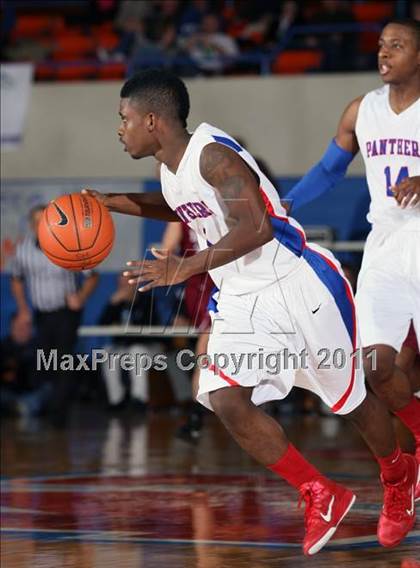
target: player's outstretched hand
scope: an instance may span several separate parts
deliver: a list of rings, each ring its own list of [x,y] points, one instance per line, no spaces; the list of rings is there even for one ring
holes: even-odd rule
[[[398,203],[401,208],[412,207],[419,205],[420,201],[420,176],[414,176],[403,179],[399,184],[392,187],[391,190],[393,192],[394,196]]]
[[[152,248],[151,251],[157,260],[131,261],[126,263],[132,270],[124,271],[124,276],[129,278],[128,283],[135,284],[142,283],[138,291],[145,292],[159,286],[165,286],[177,284],[183,282],[190,276],[185,269],[185,259],[181,257],[174,255]]]
[[[84,188],[81,192],[82,194],[91,196],[91,197],[95,198],[99,201],[105,206],[107,206],[106,202],[107,194],[102,193],[96,190],[95,190],[88,188]]]

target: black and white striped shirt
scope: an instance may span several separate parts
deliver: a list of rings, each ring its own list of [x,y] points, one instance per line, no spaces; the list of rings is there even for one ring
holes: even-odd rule
[[[60,267],[52,263],[43,253],[36,241],[34,236],[29,235],[17,246],[16,255],[12,265],[12,275],[25,281],[30,297],[34,309],[45,312],[51,312],[66,307],[67,303],[66,299],[68,295],[77,291],[80,281],[79,274]],[[90,271],[85,271],[85,274],[90,273]]]

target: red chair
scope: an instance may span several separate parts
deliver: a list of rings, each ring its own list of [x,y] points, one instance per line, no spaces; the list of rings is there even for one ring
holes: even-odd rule
[[[97,46],[108,50],[112,50],[117,46],[119,42],[119,38],[117,34],[113,32],[109,32],[101,30],[94,34],[94,40]]]
[[[15,28],[13,32],[13,39],[28,38],[37,38],[43,35],[54,35],[65,29],[65,22],[63,17],[54,15],[55,16],[35,15],[23,15],[17,17],[17,20]]]
[[[56,75],[56,79],[60,81],[76,81],[96,78],[97,74],[97,66],[93,64],[80,62],[82,63],[69,66],[63,66],[57,69]]]
[[[53,60],[73,60],[82,59],[91,56],[95,53],[95,42],[92,37],[83,35],[63,35],[57,37],[55,43],[52,53]]]
[[[366,2],[364,3],[351,3],[352,12],[356,20],[360,22],[376,22],[381,23],[388,19],[392,18],[394,14],[394,9],[395,7],[393,2]]]
[[[97,77],[102,80],[119,80],[124,78],[126,73],[126,64],[122,62],[106,62],[108,63],[103,63],[99,66],[98,70]]]
[[[280,53],[274,61],[272,71],[278,74],[299,74],[314,69],[319,69],[321,65],[323,55],[321,51],[315,50],[289,50]]]

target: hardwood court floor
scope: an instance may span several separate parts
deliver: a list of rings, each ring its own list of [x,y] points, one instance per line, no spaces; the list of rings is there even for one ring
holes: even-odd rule
[[[201,442],[195,448],[173,436],[178,419],[162,412],[143,419],[133,413],[114,417],[84,405],[75,412],[66,430],[54,430],[42,421],[7,419],[2,423],[2,525],[1,568],[198,568],[333,567],[420,568],[420,521],[405,542],[396,549],[386,550],[378,546],[375,534],[381,499],[376,467],[360,439],[343,420],[333,418],[299,417],[282,421],[294,443],[325,472],[349,485],[357,494],[356,504],[328,546],[314,557],[306,559],[301,552],[303,529],[303,509],[297,509],[296,492],[251,460],[234,444],[214,417],[208,415]]]

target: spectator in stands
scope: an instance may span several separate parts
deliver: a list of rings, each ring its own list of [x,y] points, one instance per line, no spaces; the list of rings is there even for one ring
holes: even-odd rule
[[[179,31],[181,36],[187,37],[199,31],[200,26],[203,18],[214,9],[214,0],[211,4],[209,0],[191,0],[184,9],[180,17],[179,26]]]
[[[122,4],[115,24],[121,35],[119,44],[112,50],[98,49],[98,56],[102,61],[115,60],[120,61],[129,60],[127,74],[130,75],[143,68],[159,66],[178,56],[183,56],[184,54],[179,44],[177,24],[180,5],[176,0],[158,1],[152,2],[127,2]],[[187,61],[173,64],[174,71],[185,76],[194,74],[195,67]]]
[[[264,44],[269,36],[273,26],[273,22],[277,19],[281,4],[276,0],[266,0],[263,2],[245,2],[238,0],[229,7],[227,7],[224,12],[228,20],[227,33],[237,41],[241,51],[252,50]]]
[[[119,42],[116,47],[111,50],[100,48],[97,51],[98,58],[102,61],[123,61],[131,57],[132,51],[138,49],[145,45],[149,44],[145,35],[145,23],[141,20],[137,21],[133,21],[129,23],[123,28],[119,29],[120,37]]]
[[[117,289],[113,293],[100,318],[100,325],[106,325],[137,326],[139,333],[142,328],[158,324],[157,316],[153,305],[151,293],[138,294],[135,286],[128,284],[127,279],[120,275],[118,281]],[[139,364],[128,371],[129,381],[129,392],[132,403],[139,409],[145,409],[149,399],[149,371],[146,367],[147,359],[152,360],[155,353],[159,351],[160,347],[155,340],[126,334],[128,335],[113,337],[112,344],[105,347],[108,353],[118,355],[129,354],[133,360],[136,356]],[[102,364],[102,372],[105,382],[107,397],[110,409],[117,409],[122,407],[126,399],[126,393],[123,383],[122,368],[117,359],[115,366],[108,363]]]
[[[178,32],[180,17],[186,5],[180,0],[155,0],[153,3],[153,9],[147,20],[147,27],[148,29],[147,34],[153,41],[157,40],[161,29],[167,24],[170,23],[174,24]]]
[[[128,70],[129,74],[145,66],[171,66],[176,73],[187,76],[201,73],[213,75],[225,72],[229,57],[250,51],[250,56],[235,63],[235,71],[260,72],[262,64],[268,57],[263,60],[257,56],[275,49],[279,41],[288,50],[312,48],[324,52],[322,70],[331,71],[373,68],[376,64],[369,53],[361,53],[357,48],[358,37],[356,33],[315,33],[308,35],[299,34],[289,38],[287,33],[294,25],[339,24],[353,23],[352,3],[345,0],[300,1],[296,0],[265,0],[257,2],[238,0],[94,0],[80,2],[77,10],[64,10],[58,6],[48,11],[52,18],[61,19],[62,24],[21,37],[15,33],[21,16],[25,17],[24,9],[19,11],[16,18],[16,4],[10,0],[2,3],[1,44],[3,60],[49,63],[56,53],[54,46],[60,40],[60,35],[80,35],[80,27],[85,35],[95,37],[97,32],[90,27],[114,22],[114,30],[103,44],[99,39],[94,48],[100,61],[130,61],[134,55],[135,60]],[[420,3],[416,0],[396,9],[419,19]],[[57,71],[43,69],[41,64],[36,77],[51,78]],[[182,43],[197,62],[195,67],[191,65],[182,48]],[[115,30],[121,38],[116,48],[110,49],[103,46],[113,45]],[[222,14],[225,34],[220,31],[220,22],[215,14]],[[74,59],[87,58],[91,53],[74,54]],[[55,59],[53,68],[60,67],[60,57]],[[181,56],[181,62],[168,61],[175,56]],[[192,44],[185,41],[188,37],[193,38]]]
[[[154,6],[154,2],[140,2],[137,0],[122,0],[118,9],[114,24],[116,29],[122,32],[136,31],[136,23],[147,20],[152,14]]]
[[[346,71],[354,68],[354,57],[357,52],[356,33],[351,33],[336,32],[332,33],[323,33],[313,37],[313,46],[321,49],[324,53],[324,57],[322,65],[322,70],[327,71]],[[317,25],[328,24],[332,25],[349,24],[354,23],[354,19],[351,9],[350,3],[344,0],[323,0],[319,3],[319,7],[309,22],[305,22],[309,25]]]
[[[34,321],[36,329],[36,347],[44,351],[47,357],[52,350],[57,350],[58,362],[63,354],[73,354],[77,339],[77,332],[84,304],[97,285],[98,275],[91,271],[86,271],[84,279],[79,278],[79,274],[59,267],[51,262],[41,251],[37,237],[37,229],[45,206],[37,206],[31,210],[29,216],[31,232],[17,247],[12,269],[11,290],[17,305],[16,323],[21,326]],[[49,371],[48,376],[52,386],[51,417],[56,425],[64,425],[77,383],[72,372],[59,369],[55,371]]]
[[[40,375],[35,373],[36,365],[36,352],[31,320],[20,320],[15,313],[10,320],[10,334],[0,343],[0,404],[1,410],[7,413],[18,413],[24,415],[38,415],[43,411],[49,399],[51,389],[49,384],[43,381]]]
[[[275,40],[280,41],[285,37],[287,33],[290,29],[296,22],[298,15],[298,5],[296,1],[292,0],[288,0],[282,3],[281,10],[275,25]]]
[[[177,30],[174,24],[170,22],[165,22],[162,26],[159,32],[158,37],[153,45],[155,52],[163,57],[174,57],[180,53],[180,49],[178,43]]]
[[[180,45],[175,25],[170,22],[166,22],[162,27],[157,39],[153,41],[149,39],[141,45],[139,45],[133,53],[129,63],[127,75],[129,76],[138,71],[147,67],[157,67],[170,62],[172,68],[178,75],[187,76],[195,75],[197,73],[196,68],[193,62],[184,52]],[[182,57],[176,61],[177,57]]]
[[[123,0],[119,6],[114,22],[114,26],[116,31],[120,37],[118,45],[113,49],[109,51],[102,48],[98,50],[98,56],[101,61],[113,60],[122,60],[129,59],[133,53],[149,43],[146,33],[146,22],[153,12],[153,2],[140,2],[136,0]]]
[[[187,39],[184,47],[186,51],[201,72],[207,75],[212,75],[225,72],[232,64],[229,58],[234,58],[239,54],[239,50],[235,40],[225,33],[221,31],[221,24],[217,14],[208,14],[203,17],[199,31],[193,34]]]

